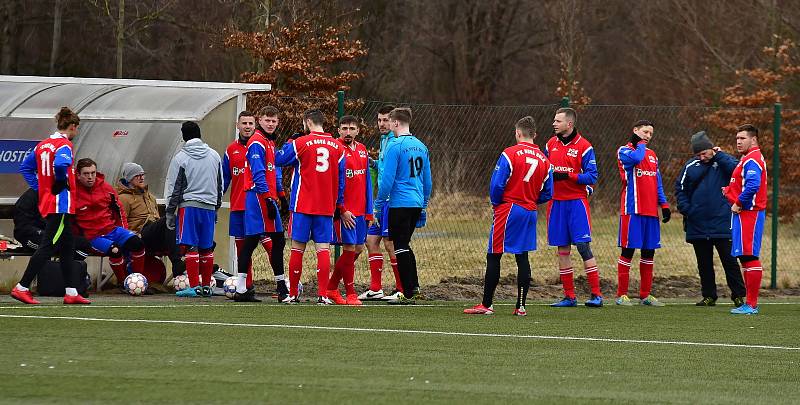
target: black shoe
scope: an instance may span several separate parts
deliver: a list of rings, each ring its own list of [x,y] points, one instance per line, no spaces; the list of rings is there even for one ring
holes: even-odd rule
[[[737,308],[743,305],[744,305],[745,301],[744,297],[734,297],[732,298],[734,305],[734,307]]]
[[[277,281],[276,292],[280,300],[287,297],[289,294],[289,290],[284,280]]]
[[[697,303],[696,302],[696,306],[715,306],[716,304],[716,298],[708,297],[704,297],[702,300]]]
[[[147,287],[144,292],[143,295],[154,295],[156,292],[156,290],[150,287]]]
[[[255,297],[255,290],[251,288],[252,289],[248,289],[245,293],[235,293],[234,296],[234,301],[239,302],[262,302],[261,300]]]

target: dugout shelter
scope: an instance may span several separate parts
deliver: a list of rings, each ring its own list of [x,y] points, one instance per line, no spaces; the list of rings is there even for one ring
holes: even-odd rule
[[[270,84],[257,84],[61,77],[0,76],[0,207],[0,234],[11,235],[13,230],[9,208],[28,187],[17,171],[20,163],[38,142],[55,131],[54,115],[62,105],[72,108],[81,118],[80,133],[74,140],[76,160],[88,156],[98,163],[98,170],[106,175],[106,181],[115,185],[125,162],[138,162],[146,171],[150,191],[163,203],[166,173],[171,159],[182,145],[180,126],[183,121],[196,121],[200,125],[204,141],[222,155],[236,133],[235,123],[238,112],[246,108],[247,92],[270,91]],[[9,277],[15,281],[24,268],[8,271],[9,267],[18,268],[21,264],[5,261],[0,266],[0,289],[6,290]],[[227,213],[221,213],[217,233],[217,241],[227,240]],[[227,263],[229,243],[218,243],[217,261]]]

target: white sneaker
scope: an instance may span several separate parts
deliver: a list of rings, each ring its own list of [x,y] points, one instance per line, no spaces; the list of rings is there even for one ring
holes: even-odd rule
[[[288,296],[284,299],[281,302],[285,304],[296,304],[300,302],[297,296],[290,296],[292,295]]]
[[[330,299],[328,297],[324,297],[320,296],[318,298],[317,305],[335,305],[335,302],[334,302]]]
[[[367,301],[384,299],[384,293],[382,289],[377,291],[368,290],[358,296],[358,299],[363,301],[367,300]]]
[[[397,300],[399,297],[401,293],[398,291],[394,291],[391,295],[387,295],[382,298],[382,300],[387,300],[385,301],[393,300]]]

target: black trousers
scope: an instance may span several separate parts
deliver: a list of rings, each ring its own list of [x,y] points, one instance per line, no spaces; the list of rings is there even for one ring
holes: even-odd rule
[[[41,237],[41,243],[29,260],[27,267],[20,282],[22,286],[29,288],[33,280],[49,260],[55,255],[59,257],[62,275],[66,288],[77,288],[77,273],[73,265],[73,258],[75,254],[75,243],[71,223],[72,216],[68,214],[49,214],[45,219],[45,228]]]
[[[171,263],[173,276],[181,275],[185,269],[184,263],[181,259],[180,251],[176,243],[176,231],[169,229],[166,225],[166,217],[163,217],[155,222],[148,222],[142,229],[141,234],[141,238],[145,246],[146,251],[150,254],[155,253],[167,253]]]
[[[729,239],[710,239],[706,240],[695,240],[689,242],[693,245],[698,265],[698,270],[701,283],[702,297],[718,298],[715,278],[713,250],[716,248],[725,272],[727,284],[731,291],[732,298],[745,296],[745,286],[740,268],[735,258],[731,256],[731,251],[732,241]]]
[[[389,208],[388,230],[390,239],[393,241],[398,264],[398,270],[403,288],[403,292],[406,297],[412,297],[419,286],[416,259],[413,251],[410,246],[410,242],[420,215],[422,210],[421,208]]]

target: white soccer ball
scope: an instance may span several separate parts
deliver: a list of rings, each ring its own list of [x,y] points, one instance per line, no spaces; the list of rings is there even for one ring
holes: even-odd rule
[[[184,290],[185,289],[190,287],[189,283],[188,276],[184,274],[183,274],[176,276],[173,280],[173,286],[176,291]]]
[[[232,276],[234,277],[230,277],[224,281],[223,288],[225,295],[228,299],[233,299],[236,292],[236,276]]]
[[[146,278],[143,274],[139,273],[132,273],[126,277],[124,281],[124,285],[129,294],[136,296],[143,295],[148,286],[148,282]]]

